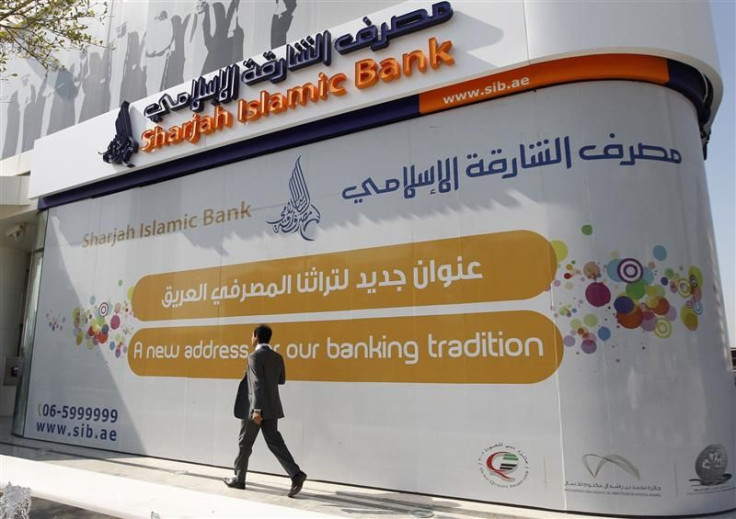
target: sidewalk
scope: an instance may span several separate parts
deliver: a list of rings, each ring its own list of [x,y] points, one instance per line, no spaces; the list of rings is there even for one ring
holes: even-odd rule
[[[574,519],[588,516],[518,508],[459,500],[332,484],[309,480],[296,499],[285,497],[290,484],[289,478],[249,472],[247,491],[228,489],[220,479],[230,474],[227,469],[160,459],[143,457],[12,437],[10,433],[10,420],[0,418],[0,486],[4,488],[9,483],[30,488],[33,497],[115,517],[136,518],[268,518],[335,518],[384,519],[418,517],[431,517],[447,519],[520,519]],[[736,511],[709,517],[720,519],[736,519]]]

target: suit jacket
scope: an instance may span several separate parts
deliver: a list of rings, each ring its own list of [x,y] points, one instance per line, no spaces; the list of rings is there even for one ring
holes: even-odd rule
[[[249,419],[249,402],[248,395],[247,372],[247,368],[239,384],[234,405],[234,417],[241,419]]]
[[[281,355],[269,348],[262,347],[249,356],[246,373],[240,383],[236,397],[234,413],[237,418],[247,419],[252,416],[254,409],[261,409],[261,416],[265,419],[276,419],[285,417],[280,398],[278,386],[285,383],[285,368],[283,359]]]

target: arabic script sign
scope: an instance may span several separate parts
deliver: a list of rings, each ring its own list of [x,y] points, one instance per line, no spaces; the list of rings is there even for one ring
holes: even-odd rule
[[[296,71],[320,63],[329,66],[332,62],[332,36],[329,30],[323,32],[286,46],[284,57],[278,58],[272,49],[261,54],[266,61],[260,64],[253,58],[243,62],[244,70],[241,76],[239,64],[233,64],[221,70],[213,77],[208,80],[203,77],[192,80],[190,91],[180,93],[173,98],[168,94],[163,94],[157,103],[150,104],[144,110],[144,115],[154,122],[161,122],[165,114],[188,107],[195,112],[200,112],[203,108],[203,102],[208,100],[213,104],[227,103],[238,98],[240,81],[249,86],[266,81],[276,84],[287,78],[287,71]],[[334,48],[339,54],[344,55],[369,47],[374,51],[388,47],[391,40],[446,22],[452,18],[453,10],[449,2],[444,1],[433,4],[431,14],[424,9],[419,9],[397,16],[392,16],[390,22],[384,22],[377,26],[367,17],[362,18],[366,26],[353,34],[344,34],[335,39]]]

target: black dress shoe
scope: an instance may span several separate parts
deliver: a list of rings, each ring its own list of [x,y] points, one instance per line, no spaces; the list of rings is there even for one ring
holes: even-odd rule
[[[224,478],[223,480],[226,486],[230,488],[241,489],[241,490],[245,489],[245,483],[244,481],[240,481],[235,477],[231,477],[233,478]]]
[[[307,476],[304,472],[300,472],[292,478],[292,485],[288,494],[288,497],[293,497],[299,493],[302,489],[303,485],[307,478]]]

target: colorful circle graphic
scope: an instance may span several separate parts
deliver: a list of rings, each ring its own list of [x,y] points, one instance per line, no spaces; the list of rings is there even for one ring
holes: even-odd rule
[[[600,269],[597,263],[593,262],[588,262],[583,266],[583,271],[587,278],[595,280],[600,277],[601,273]]]
[[[607,327],[600,327],[598,331],[598,336],[601,340],[605,341],[609,339],[611,335],[611,330]]]
[[[617,268],[617,273],[620,279],[628,283],[632,283],[638,281],[643,277],[644,269],[640,262],[633,258],[625,258],[620,261]]]
[[[629,313],[618,313],[616,316],[617,322],[623,327],[629,329],[634,329],[638,327],[642,324],[643,318],[643,312],[639,306],[634,306],[632,311]]]
[[[666,260],[667,256],[667,252],[666,248],[661,245],[658,245],[654,247],[653,252],[654,258],[660,261]]]
[[[696,330],[698,326],[698,316],[692,308],[686,305],[682,307],[680,315],[681,321],[685,326],[687,328],[692,331]]]
[[[656,323],[654,329],[654,333],[657,337],[662,338],[666,338],[670,336],[672,332],[672,327],[671,322],[664,318],[659,318]]]
[[[698,330],[699,318],[705,310],[702,300],[707,289],[701,269],[694,265],[686,266],[672,262],[669,266],[663,262],[672,261],[670,252],[662,244],[651,245],[649,257],[637,257],[613,251],[607,260],[602,261],[598,258],[576,258],[565,243],[557,241],[553,244],[558,262],[558,272],[550,287],[561,299],[552,306],[556,318],[566,318],[570,325],[563,341],[566,346],[579,346],[584,353],[596,352],[601,341],[611,340],[614,334],[637,330],[661,338],[670,338],[681,323],[688,331]],[[583,234],[592,234],[592,227],[584,226]],[[554,287],[563,287],[573,294],[561,293]],[[610,348],[619,348],[619,343],[612,342]],[[595,307],[595,314],[590,312]]]
[[[611,299],[611,292],[605,284],[600,282],[596,282],[590,284],[586,289],[585,295],[588,302],[595,307],[602,307],[609,303]]]
[[[617,298],[614,302],[614,307],[618,313],[625,314],[630,314],[635,307],[635,303],[629,296],[622,295]]]
[[[100,317],[104,317],[108,315],[111,311],[111,307],[109,303],[108,302],[104,302],[99,305],[98,309],[98,313]]]
[[[581,349],[582,349],[584,353],[590,354],[595,352],[597,348],[596,344],[594,340],[587,339],[582,341]]]

